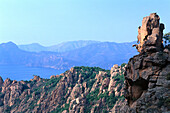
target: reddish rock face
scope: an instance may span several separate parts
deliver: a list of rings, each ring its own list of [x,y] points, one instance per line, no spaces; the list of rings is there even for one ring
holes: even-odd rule
[[[161,50],[163,46],[162,43],[162,39],[164,27],[164,24],[160,24],[159,22],[160,18],[159,17],[156,13],[152,13],[152,14],[149,15],[151,16],[144,17],[142,22],[142,26],[139,26],[138,29],[138,37],[137,35],[138,43],[140,44],[136,45],[135,45],[138,51],[138,52],[142,53],[143,52],[155,51],[159,51]]]
[[[120,105],[121,101],[122,103],[124,98],[122,100],[123,89],[122,87],[124,79],[120,79],[124,76],[122,74],[125,70],[125,66],[114,65],[111,72],[99,68],[93,67],[76,67],[72,68],[64,73],[56,76],[52,76],[51,79],[43,79],[38,76],[34,76],[34,78],[29,81],[19,81],[7,79],[3,82],[0,77],[0,83],[2,83],[0,86],[0,113],[6,113],[6,111],[11,112],[18,112],[31,113],[31,112],[38,113],[42,113],[40,112],[47,113],[51,112],[62,113],[86,113],[87,110],[92,113],[103,111],[103,106],[107,107],[107,111],[111,111],[110,103],[106,100],[106,95],[110,101],[112,97],[116,103],[118,100]],[[93,98],[95,98],[95,101],[92,101]],[[119,75],[121,78],[118,80]],[[114,104],[113,102],[112,108]],[[117,109],[117,107],[114,108]],[[103,96],[100,95],[105,95]],[[60,110],[62,111],[57,111]]]
[[[167,47],[169,46],[164,47],[162,43],[162,37],[163,33],[164,25],[159,23],[160,18],[159,17],[156,13],[153,13],[149,15],[151,16],[144,17],[142,22],[142,26],[138,28],[138,42],[139,44],[135,46],[140,54],[135,56],[129,60],[129,61],[126,68],[125,75],[125,95],[124,95],[127,101],[128,106],[124,107],[121,112],[129,112],[136,111],[133,113],[140,112],[152,112],[149,106],[151,106],[154,108],[159,108],[157,109],[153,109],[157,112],[161,112],[170,110],[167,106],[165,102],[158,107],[158,104],[165,100],[170,98],[168,95],[170,94],[169,87],[170,89],[170,80],[166,78],[170,73],[170,48]]]

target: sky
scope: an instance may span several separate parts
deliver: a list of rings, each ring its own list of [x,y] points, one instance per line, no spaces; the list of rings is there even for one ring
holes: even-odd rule
[[[159,15],[161,19],[160,21],[165,24],[165,29],[163,33],[170,32],[170,0],[0,0],[0,43],[11,41],[17,44],[22,44],[39,43],[45,46],[55,45],[56,44],[67,41],[86,40],[106,41],[117,42],[129,42],[137,40],[137,31],[138,27],[142,24],[143,17],[147,16],[151,13],[155,12]]]

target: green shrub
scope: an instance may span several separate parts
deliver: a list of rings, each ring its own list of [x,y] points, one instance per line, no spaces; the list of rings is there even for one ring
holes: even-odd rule
[[[123,63],[122,62],[121,67],[123,67],[127,64],[125,63]]]
[[[116,83],[116,87],[119,83],[123,84],[125,80],[124,75],[123,74],[119,75],[119,74],[111,78],[117,81]]]
[[[10,113],[11,109],[11,107],[7,105],[5,111],[5,113]]]
[[[65,104],[65,107],[58,106],[56,109],[51,112],[52,113],[63,113],[61,112],[65,110],[69,111],[69,104]]]
[[[44,88],[48,91],[52,91],[55,87],[59,81],[60,81],[63,76],[59,76],[59,77],[52,78],[47,81],[44,86],[46,87]],[[48,87],[47,89],[45,88]]]
[[[89,87],[91,89],[96,80],[97,79],[92,79],[88,81],[87,82],[87,87]]]
[[[94,102],[98,100],[99,88],[97,88],[97,89],[91,92],[86,96],[87,104],[90,104],[90,102]]]
[[[168,73],[167,76],[167,80],[170,80],[170,73]]]

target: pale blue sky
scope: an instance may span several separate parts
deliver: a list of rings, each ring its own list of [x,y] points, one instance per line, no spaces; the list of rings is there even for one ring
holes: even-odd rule
[[[137,34],[137,27],[142,24],[143,17],[149,15],[150,13],[157,12],[159,15],[166,28],[165,32],[170,32],[170,0],[0,0],[0,43],[11,41],[17,44],[25,44],[37,42],[43,45],[53,45],[64,41],[85,40],[110,41],[115,42],[127,42],[136,40]]]

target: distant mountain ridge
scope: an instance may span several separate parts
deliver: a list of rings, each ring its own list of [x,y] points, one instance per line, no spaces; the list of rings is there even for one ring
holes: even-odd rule
[[[134,47],[133,49],[132,46],[135,42],[122,43],[108,42],[100,42],[102,43],[97,43],[90,45],[88,45],[84,47],[68,52],[62,53],[63,58],[71,58],[71,59],[76,61],[83,62],[83,65],[86,66],[96,66],[101,67],[107,69],[111,68],[113,65],[114,64],[119,64],[119,65],[125,62],[127,63],[130,57],[133,55],[137,54],[137,53]],[[68,56],[70,57],[67,57]]]
[[[69,51],[83,47],[87,46],[88,45],[99,43],[100,43],[100,41],[96,41],[88,40],[87,41],[83,40],[78,40],[80,41],[70,41],[57,44],[58,45],[46,46],[46,47],[41,45],[37,43],[28,44],[24,45],[18,45],[19,48],[26,51],[35,52],[47,51],[58,52],[65,52]]]
[[[38,43],[31,43],[33,44],[22,45],[18,45],[18,47],[22,50],[33,52],[47,51],[47,48],[43,46]]]
[[[101,67],[107,69],[111,68],[114,64],[118,64],[127,63],[129,58],[134,55],[138,53],[137,52],[135,48],[132,48],[132,44],[136,43],[134,42],[125,43],[105,42],[81,42],[81,44],[78,44],[79,41],[75,41],[73,45],[71,41],[66,43],[71,43],[69,47],[69,45],[64,45],[67,47],[63,50],[59,50],[63,52],[59,52],[46,51],[38,52],[31,52],[23,50],[22,50],[15,44],[11,42],[0,44],[0,55],[1,53],[0,60],[0,65],[23,65],[33,67],[45,67],[57,69],[68,69],[74,66],[96,66]],[[35,50],[37,46],[30,46],[34,47]],[[61,43],[62,46],[59,47],[65,47]],[[34,44],[32,45],[36,45],[38,44]],[[84,45],[82,44],[85,43]],[[71,48],[73,49],[68,49]]]

